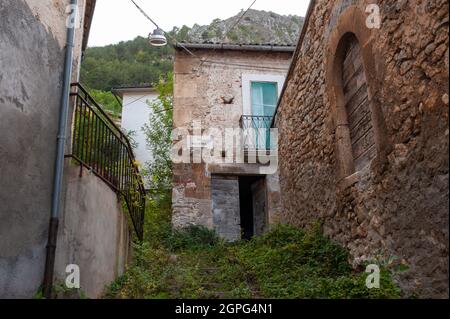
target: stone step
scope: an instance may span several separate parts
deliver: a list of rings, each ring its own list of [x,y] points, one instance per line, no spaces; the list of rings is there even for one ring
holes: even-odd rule
[[[220,272],[220,269],[218,268],[202,268],[201,271],[207,274],[216,274]]]

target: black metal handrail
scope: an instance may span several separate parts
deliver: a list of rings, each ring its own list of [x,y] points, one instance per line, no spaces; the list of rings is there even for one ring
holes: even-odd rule
[[[139,240],[143,240],[143,231],[145,207],[145,190],[143,181],[139,171],[129,139],[122,131],[79,83],[73,83],[71,87],[71,97],[75,98],[73,124],[72,154],[65,156],[72,158],[100,178],[115,191],[124,197],[135,230]]]
[[[273,116],[263,116],[247,115],[243,115],[240,120],[240,126],[243,130],[243,143],[244,149],[251,150],[271,150],[270,129]]]

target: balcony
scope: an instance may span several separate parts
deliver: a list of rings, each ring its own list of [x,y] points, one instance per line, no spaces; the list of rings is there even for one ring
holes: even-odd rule
[[[244,150],[249,151],[267,151],[273,149],[273,142],[271,138],[271,132],[270,130],[273,117],[271,116],[265,116],[243,115],[240,120],[240,126],[243,130],[243,144]]]

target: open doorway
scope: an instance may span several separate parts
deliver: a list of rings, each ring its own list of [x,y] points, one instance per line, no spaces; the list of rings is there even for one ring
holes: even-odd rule
[[[255,236],[259,236],[263,234],[265,230],[267,222],[266,223],[267,216],[266,212],[267,208],[266,189],[266,182],[264,176],[239,176],[239,190],[240,212],[242,239],[248,240]]]

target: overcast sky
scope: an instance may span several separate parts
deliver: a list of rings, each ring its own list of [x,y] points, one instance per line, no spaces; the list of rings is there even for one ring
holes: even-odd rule
[[[180,27],[184,25],[191,27],[195,23],[202,25],[208,24],[216,18],[224,19],[236,15],[242,9],[247,9],[253,0],[139,0],[135,0],[147,13],[157,23],[165,30],[169,31],[175,26]],[[97,0],[97,4],[89,40],[89,46],[101,46],[117,43],[121,41],[131,40],[138,36],[146,36],[155,28],[137,9],[130,0]],[[309,0],[257,0],[253,7],[254,9],[270,11],[286,15],[292,14],[305,16],[309,2]]]

